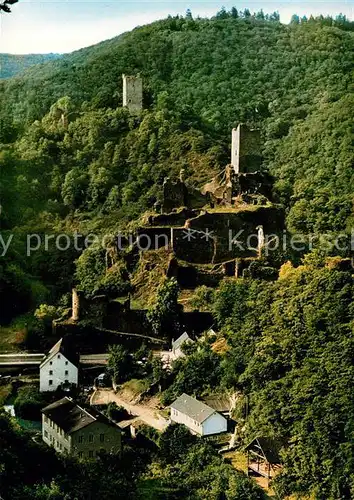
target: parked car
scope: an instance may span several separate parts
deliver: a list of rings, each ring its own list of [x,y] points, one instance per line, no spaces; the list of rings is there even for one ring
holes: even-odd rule
[[[94,388],[102,388],[111,387],[112,385],[111,377],[106,373],[102,373],[96,377],[94,381]]]

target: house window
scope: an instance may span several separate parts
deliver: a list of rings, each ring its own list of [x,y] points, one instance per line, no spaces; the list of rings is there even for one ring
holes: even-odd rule
[[[90,450],[89,453],[89,458],[93,458],[94,456],[94,451]]]
[[[53,370],[50,370],[49,373],[49,375],[53,375]]]
[[[104,434],[100,434],[100,442],[104,442],[104,436],[105,438]]]
[[[49,364],[52,365],[53,363],[51,360]]]
[[[83,453],[81,450],[78,454],[79,458],[83,458]]]
[[[49,386],[53,385],[53,380],[49,380]]]
[[[68,376],[69,373],[68,370],[65,370],[65,376]]]
[[[61,358],[60,354],[56,357],[59,359]]]
[[[65,361],[65,365],[67,366],[68,365],[68,361]]]
[[[91,433],[89,436],[89,442],[92,443],[93,441],[93,436]]]
[[[78,441],[79,443],[83,443],[83,435],[80,435],[78,439]]]
[[[45,429],[44,434],[44,435],[47,439],[48,437],[48,433]]]

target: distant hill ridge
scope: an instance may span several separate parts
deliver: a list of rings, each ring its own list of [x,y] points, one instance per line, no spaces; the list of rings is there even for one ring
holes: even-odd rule
[[[30,54],[18,55],[6,53],[0,53],[0,79],[3,79],[13,77],[27,69],[29,67],[60,58],[62,55],[53,53],[43,54]]]

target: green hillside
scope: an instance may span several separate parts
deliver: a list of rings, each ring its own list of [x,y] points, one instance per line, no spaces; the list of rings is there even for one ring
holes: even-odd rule
[[[110,237],[104,249],[95,243],[82,253],[72,246],[63,252],[55,242],[65,246],[65,237],[77,234],[109,235],[138,228],[151,215],[155,203],[160,200],[165,177],[177,177],[182,169],[191,192],[224,170],[230,159],[231,129],[241,122],[262,131],[264,166],[274,178],[273,206],[247,206],[247,221],[256,222],[258,212],[285,215],[287,235],[301,233],[324,241],[320,249],[307,248],[296,255],[280,251],[267,260],[263,257],[251,263],[242,278],[226,277],[226,268],[212,264],[194,266],[180,257],[181,270],[200,276],[222,275],[219,283],[183,289],[192,309],[212,314],[216,334],[190,346],[167,378],[157,361],[149,376],[156,386],[164,382],[163,402],[167,404],[184,392],[200,397],[227,390],[236,394],[237,444],[240,450],[257,435],[266,435],[287,444],[282,447],[283,472],[274,483],[279,499],[348,500],[354,496],[353,315],[354,292],[351,248],[326,246],[325,236],[342,234],[343,241],[350,239],[353,223],[354,164],[353,95],[354,43],[353,24],[343,17],[294,20],[289,26],[281,25],[277,15],[222,10],[212,19],[195,19],[190,15],[166,19],[30,69],[23,74],[0,82],[0,180],[1,198],[0,323],[9,325],[6,331],[25,335],[25,347],[42,352],[52,334],[52,322],[70,311],[70,292],[73,284],[89,298],[104,294],[113,299],[115,310],[123,315],[128,293],[147,311],[145,328],[153,327],[154,335],[171,334],[181,326],[178,281],[165,278],[175,263],[168,251],[120,254]],[[167,452],[143,479],[157,481],[164,498],[253,500],[264,495],[245,477],[234,477],[229,466],[209,452],[207,444],[185,450],[177,434],[176,440],[162,445]],[[17,498],[63,497],[72,493],[83,499],[91,485],[81,491],[49,473],[42,480],[19,477],[26,486],[45,481],[53,486],[31,497],[29,490],[6,473],[5,486]],[[144,77],[144,110],[135,117],[122,107],[122,73]],[[102,321],[101,311],[95,303],[82,330],[89,329],[93,320]],[[230,206],[218,219],[226,232],[230,225]],[[98,480],[97,497],[115,498],[116,491],[106,491]],[[218,207],[205,214],[203,206],[199,216],[211,221]],[[118,366],[130,353],[117,349]],[[136,378],[142,374],[123,370],[125,378]],[[177,457],[169,455],[178,441]]]
[[[230,129],[241,121],[260,127],[264,136],[266,165],[276,177],[279,197],[291,210],[289,220],[293,228],[311,230],[344,229],[350,223],[352,182],[350,167],[353,157],[349,124],[352,101],[353,35],[351,23],[343,24],[326,19],[285,26],[275,21],[234,18],[225,12],[226,19],[194,20],[190,18],[173,18],[157,22],[96,46],[79,51],[43,66],[29,70],[24,76],[1,83],[2,142],[14,140],[17,130],[22,138],[14,149],[28,163],[29,150],[36,148],[36,169],[30,168],[30,177],[45,185],[40,195],[46,200],[53,198],[62,206],[67,198],[63,193],[46,191],[52,184],[63,185],[66,175],[79,176],[84,185],[84,197],[74,202],[75,208],[98,209],[115,194],[117,204],[123,207],[137,203],[135,214],[150,205],[158,183],[167,171],[185,166],[190,176],[199,174],[202,162],[204,177],[224,163],[229,155]],[[121,74],[138,72],[144,77],[146,112],[133,124],[120,108],[122,100]],[[69,130],[52,129],[49,111],[56,100],[69,96]],[[92,129],[88,153],[78,152],[79,143],[86,142],[88,129]],[[96,181],[100,183],[98,199],[91,191]],[[298,214],[304,208],[306,215],[303,222],[298,222]],[[38,155],[45,161],[45,170],[39,168]],[[28,125],[48,114],[42,124]],[[31,197],[32,202],[46,209],[40,201]],[[99,168],[105,180],[96,177]],[[42,143],[40,152],[37,147],[38,141]],[[21,134],[25,123],[27,133]]]
[[[17,273],[29,272],[40,279],[34,295],[44,293],[43,284],[56,296],[65,290],[72,278],[72,254],[62,269],[70,274],[57,281],[55,266],[50,270],[48,251],[34,262],[22,257],[22,235],[31,227],[31,232],[90,231],[100,232],[119,228],[151,208],[158,197],[164,176],[177,174],[184,167],[188,183],[198,187],[226,166],[230,156],[230,130],[241,121],[261,129],[264,142],[264,164],[275,177],[274,196],[285,207],[289,230],[307,233],[349,231],[352,223],[353,164],[352,117],[353,99],[352,80],[354,37],[351,24],[340,17],[335,20],[322,18],[282,25],[275,16],[237,17],[235,13],[221,11],[214,19],[168,18],[31,69],[21,76],[0,82],[0,139],[3,144],[0,160],[2,191],[2,229],[7,230],[14,228],[20,233],[10,250],[19,258],[12,256],[10,268],[5,265],[7,283],[17,282]],[[144,80],[144,113],[134,119],[122,106],[122,74],[141,74]],[[34,296],[31,278],[23,291],[25,297]],[[9,301],[14,302],[10,292]]]
[[[17,55],[2,53],[4,54],[0,54],[0,79],[9,78],[23,72],[28,68],[35,65],[43,63],[50,60],[56,59],[62,56],[58,54],[35,54]]]

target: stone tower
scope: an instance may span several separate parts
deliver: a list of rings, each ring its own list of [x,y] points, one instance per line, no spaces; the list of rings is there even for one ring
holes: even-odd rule
[[[237,129],[232,129],[232,142],[231,163],[236,174],[243,173],[250,173],[259,171],[262,161],[262,157],[261,148],[262,148],[260,132],[259,130],[251,130],[246,126],[248,125],[240,124]]]
[[[72,321],[79,321],[80,317],[80,302],[79,295],[76,289],[72,289]]]
[[[129,76],[122,74],[123,82],[123,107],[127,107],[129,111],[133,114],[138,114],[143,108],[143,87],[142,78],[139,76]]]

